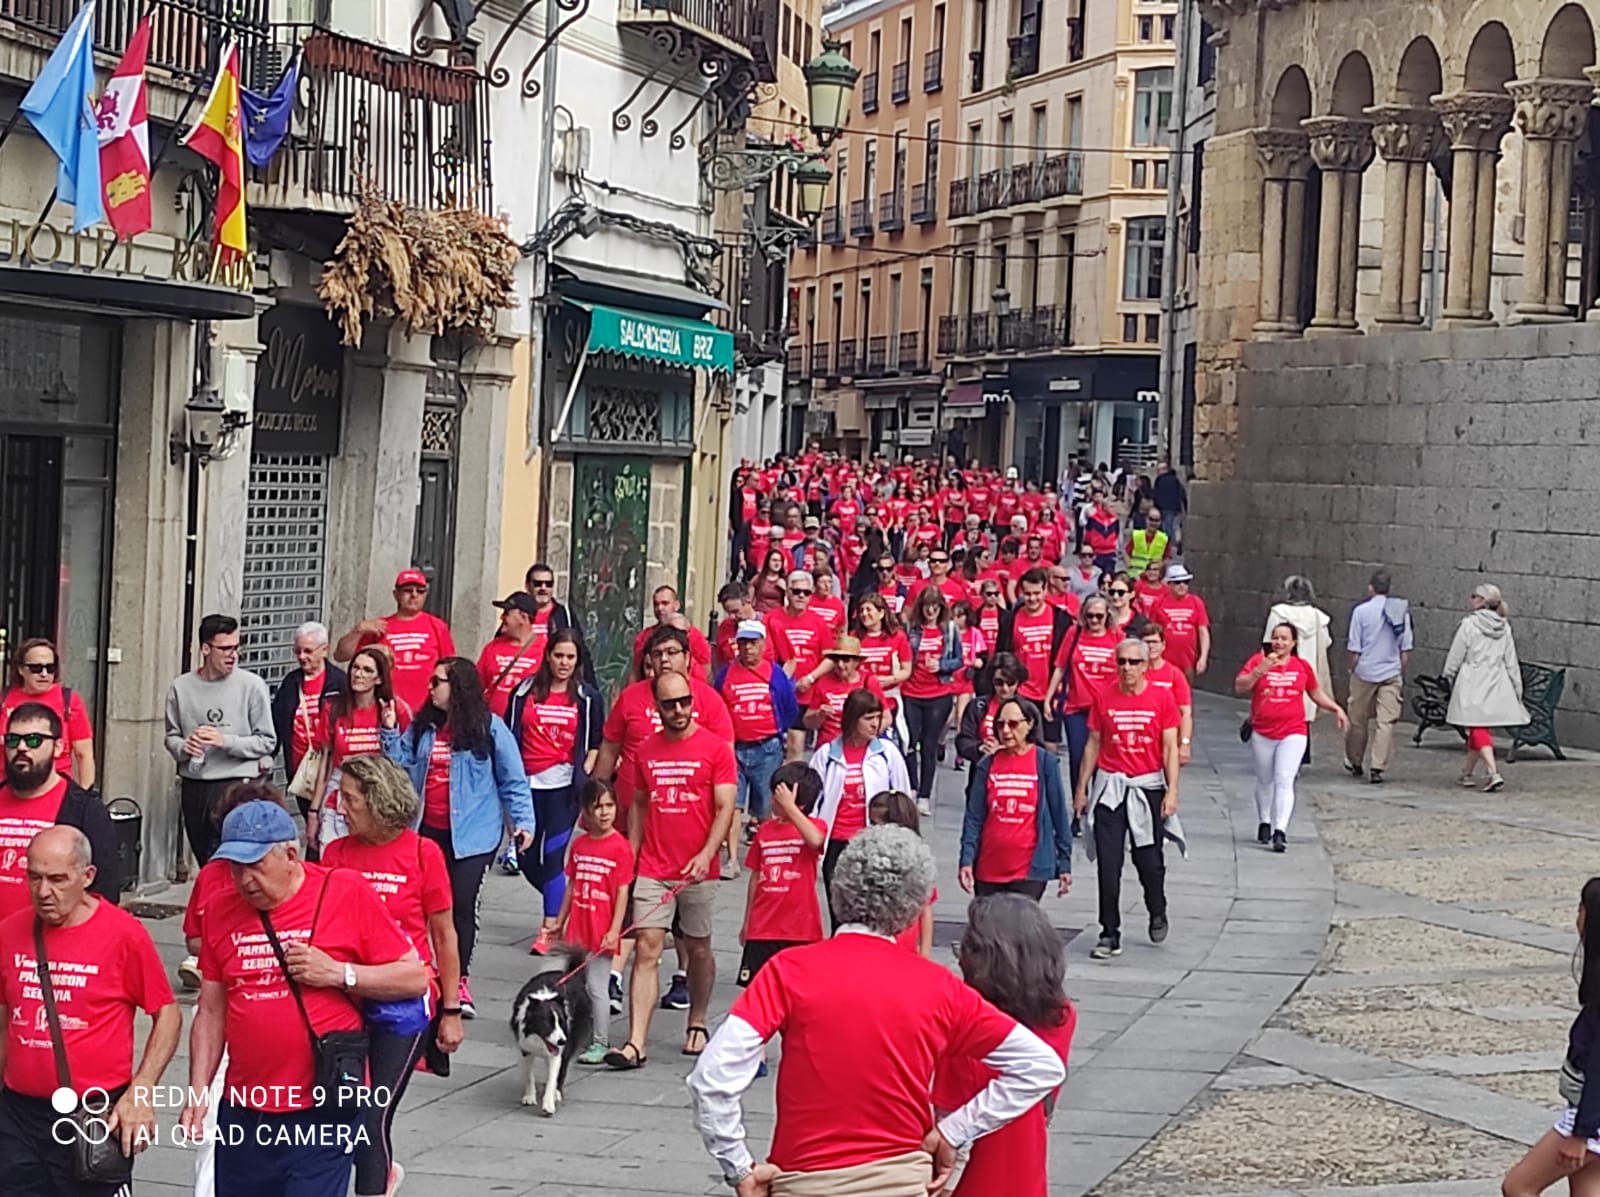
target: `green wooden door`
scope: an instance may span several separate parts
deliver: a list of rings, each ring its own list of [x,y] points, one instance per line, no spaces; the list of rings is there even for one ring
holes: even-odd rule
[[[569,590],[573,617],[581,622],[602,689],[612,698],[625,682],[634,639],[647,622],[645,583],[650,494],[650,463],[647,459],[610,456],[577,457],[574,464],[573,527]]]

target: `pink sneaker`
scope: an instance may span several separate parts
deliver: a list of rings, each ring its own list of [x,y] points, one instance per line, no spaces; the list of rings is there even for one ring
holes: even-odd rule
[[[458,1004],[461,1008],[463,1019],[475,1019],[476,1011],[469,985],[469,980],[466,976],[462,976],[459,981],[458,994]]]
[[[543,955],[548,954],[553,937],[550,929],[542,925],[529,950],[531,955]]]

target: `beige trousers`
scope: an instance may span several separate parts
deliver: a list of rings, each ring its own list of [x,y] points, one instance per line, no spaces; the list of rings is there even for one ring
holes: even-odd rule
[[[780,1172],[771,1183],[771,1197],[927,1197],[927,1186],[933,1175],[931,1157],[925,1152],[919,1150],[863,1165],[816,1172]]]
[[[1370,767],[1374,770],[1387,770],[1392,751],[1393,730],[1402,712],[1403,681],[1399,676],[1382,683],[1370,683],[1352,674],[1350,683],[1349,724],[1345,739],[1346,760],[1353,765],[1362,765],[1368,747],[1370,726],[1371,756]]]

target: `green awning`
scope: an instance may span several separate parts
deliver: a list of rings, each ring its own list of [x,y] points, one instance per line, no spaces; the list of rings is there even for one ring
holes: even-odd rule
[[[734,368],[733,338],[730,333],[702,321],[572,300],[567,301],[591,314],[587,346],[588,353],[607,352],[640,359],[657,361],[681,368],[703,368],[716,372],[732,373]]]

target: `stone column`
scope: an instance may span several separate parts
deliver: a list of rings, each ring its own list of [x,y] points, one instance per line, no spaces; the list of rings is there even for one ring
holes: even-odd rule
[[[1263,169],[1259,313],[1253,332],[1262,337],[1293,335],[1300,331],[1298,309],[1306,179],[1310,162],[1308,136],[1297,129],[1267,128],[1254,131],[1255,146]]]
[[[1316,334],[1360,332],[1355,319],[1355,288],[1359,249],[1359,220],[1363,174],[1375,156],[1372,122],[1360,119],[1327,115],[1300,122],[1309,139],[1310,156],[1322,173],[1322,202],[1320,218],[1316,312],[1308,331]]]
[[[1524,138],[1524,204],[1525,218],[1522,293],[1513,318],[1518,322],[1550,322],[1570,319],[1565,297],[1568,256],[1567,228],[1576,140],[1586,131],[1588,113],[1595,97],[1593,84],[1564,79],[1536,78],[1510,82],[1506,86],[1515,105],[1515,121]]]
[[[1385,105],[1366,109],[1366,115],[1374,120],[1372,136],[1385,165],[1385,200],[1379,306],[1375,319],[1377,324],[1415,327],[1421,324],[1420,302],[1422,251],[1425,225],[1428,166],[1443,137],[1438,115],[1430,109]]]
[[[1478,92],[1460,92],[1433,99],[1452,152],[1450,243],[1443,322],[1452,326],[1477,326],[1494,324],[1488,301],[1492,269],[1495,205],[1495,182],[1500,142],[1509,130],[1513,106],[1510,96]]]

